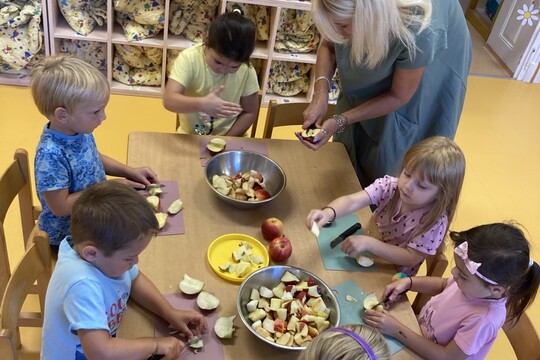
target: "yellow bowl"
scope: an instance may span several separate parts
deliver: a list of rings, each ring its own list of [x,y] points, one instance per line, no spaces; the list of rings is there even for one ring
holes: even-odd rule
[[[247,276],[253,272],[269,265],[269,255],[264,245],[254,238],[244,234],[235,234],[233,233],[220,236],[213,241],[208,248],[207,253],[207,258],[210,265],[217,275],[231,282],[241,283]],[[237,263],[232,256],[232,252],[238,248],[242,241],[246,242],[252,245],[252,254],[260,256],[263,258],[263,263],[258,265],[252,264],[251,269],[242,277],[237,277],[236,272],[230,273],[226,270],[224,271],[219,268],[219,266],[227,262],[237,265]]]

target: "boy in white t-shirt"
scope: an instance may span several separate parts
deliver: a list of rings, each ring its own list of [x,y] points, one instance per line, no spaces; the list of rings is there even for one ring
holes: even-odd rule
[[[176,359],[186,344],[174,337],[123,339],[115,336],[130,297],[145,308],[166,320],[175,328],[186,334],[188,339],[194,336],[188,325],[198,335],[204,332],[207,326],[206,320],[200,313],[174,309],[150,280],[137,267],[139,254],[145,249],[158,231],[158,224],[153,211],[145,198],[127,185],[117,182],[104,182],[88,187],[74,204],[71,222],[71,236],[66,237],[60,244],[59,255],[46,295],[41,359],[142,359],[154,354],[164,355],[164,359]]]

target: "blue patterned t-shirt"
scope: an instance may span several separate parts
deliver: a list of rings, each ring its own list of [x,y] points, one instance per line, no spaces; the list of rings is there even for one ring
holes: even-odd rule
[[[70,216],[63,216],[59,217],[53,214],[43,196],[44,192],[63,189],[67,188],[70,194],[80,191],[96,183],[106,181],[106,174],[92,134],[80,134],[69,136],[49,129],[49,123],[44,128],[42,135],[38,144],[34,163],[37,194],[42,206],[42,212],[39,218],[39,228],[47,232],[49,236],[51,244],[58,245],[70,232]]]

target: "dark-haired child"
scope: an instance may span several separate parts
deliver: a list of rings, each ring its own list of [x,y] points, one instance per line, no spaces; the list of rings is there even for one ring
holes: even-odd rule
[[[139,254],[145,249],[158,231],[158,223],[153,211],[146,199],[127,185],[110,181],[96,184],[86,189],[74,204],[71,220],[71,236],[60,242],[59,257],[47,290],[41,352],[41,359],[144,359],[153,354],[164,355],[164,359],[177,359],[185,344],[175,337],[153,337],[130,339],[116,337],[117,330],[130,298],[146,309],[163,318],[189,338],[194,336],[188,325],[194,328],[193,332],[199,335],[207,329],[206,319],[199,312],[178,310],[172,307],[151,281],[138,268]]]
[[[256,119],[259,105],[257,99],[259,87],[256,72],[248,61],[255,47],[256,28],[254,23],[242,15],[240,9],[219,15],[211,24],[205,43],[195,45],[181,52],[175,61],[165,89],[163,103],[167,110],[178,113],[180,125],[177,131],[186,134],[243,136]]]
[[[414,291],[436,295],[423,307],[418,317],[422,335],[418,335],[397,320],[386,311],[382,313],[370,310],[366,310],[364,319],[366,323],[379,329],[381,332],[395,337],[424,358],[431,359],[484,359],[505,322],[517,322],[524,311],[533,301],[537,292],[540,280],[540,266],[530,258],[530,248],[529,243],[520,229],[510,224],[496,223],[477,227],[461,232],[451,232],[450,236],[455,246],[454,254],[455,266],[452,270],[452,278],[422,277],[404,278],[386,286],[384,297],[394,302],[400,293],[410,288]]]

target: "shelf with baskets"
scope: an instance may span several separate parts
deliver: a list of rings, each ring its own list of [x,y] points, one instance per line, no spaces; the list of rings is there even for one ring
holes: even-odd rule
[[[258,40],[251,61],[258,71],[259,82],[263,95],[262,102],[264,106],[272,99],[282,102],[309,101],[313,90],[314,69],[310,69],[315,63],[319,37],[310,17],[311,2],[295,0],[247,0],[243,1],[209,0],[196,2],[184,0],[164,0],[142,1],[151,9],[145,13],[132,8],[129,0],[97,0],[90,2],[82,2],[75,0],[43,0],[44,31],[47,44],[47,54],[73,53],[99,68],[109,78],[112,93],[129,95],[161,97],[167,80],[167,71],[179,52],[202,40],[202,35],[196,36],[186,31],[192,23],[186,24],[188,17],[202,17],[199,13],[205,11],[209,14],[206,27],[216,15],[230,10],[234,3],[245,9],[245,16],[251,17],[257,25]],[[151,29],[152,36],[133,35],[134,31],[125,26],[126,19],[131,20],[140,17],[157,19],[157,24],[143,25]],[[295,35],[302,40],[296,50],[294,40]],[[0,76],[0,83],[8,83],[5,79]],[[306,34],[297,32],[300,27]],[[183,24],[183,32],[178,31]],[[125,23],[120,26],[119,19]]]

